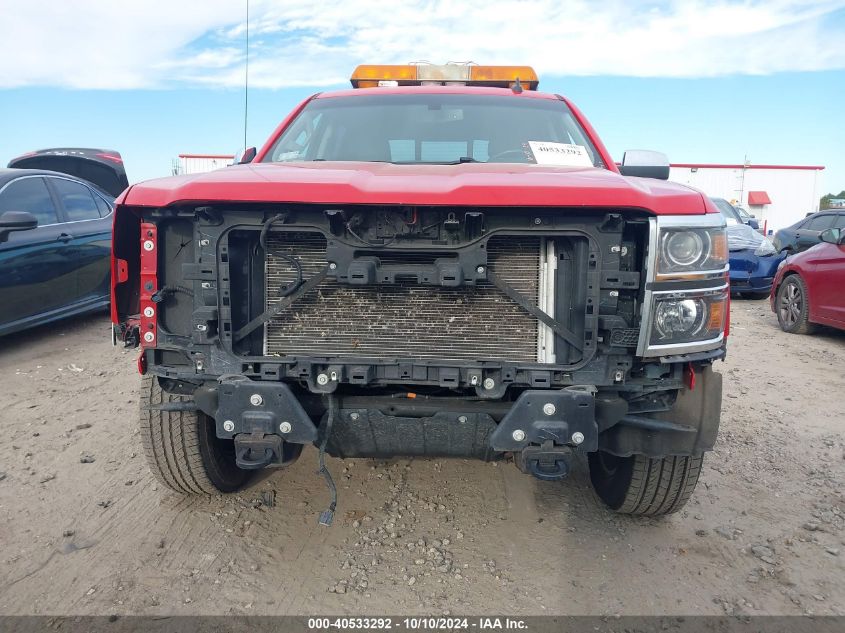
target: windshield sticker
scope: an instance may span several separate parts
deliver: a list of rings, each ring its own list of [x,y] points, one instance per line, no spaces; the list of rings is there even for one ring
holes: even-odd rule
[[[578,166],[593,167],[592,161],[585,147],[580,145],[553,142],[535,141],[528,141],[528,146],[537,164],[546,165],[571,166]]]

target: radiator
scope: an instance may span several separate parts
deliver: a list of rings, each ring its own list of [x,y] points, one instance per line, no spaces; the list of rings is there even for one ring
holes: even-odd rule
[[[322,284],[299,299],[265,326],[265,356],[351,356],[380,359],[393,358],[472,361],[497,360],[537,362],[538,322],[491,284],[450,288],[418,285],[412,282],[387,285],[351,286],[327,278]],[[284,253],[300,260],[305,280],[325,267],[326,238],[321,234],[305,232],[277,232],[268,236],[265,270],[267,308],[279,301],[279,289],[295,279],[292,265],[277,254]],[[540,238],[498,235],[488,241],[488,267],[536,305],[539,283]],[[413,264],[415,258],[384,250],[384,258]]]

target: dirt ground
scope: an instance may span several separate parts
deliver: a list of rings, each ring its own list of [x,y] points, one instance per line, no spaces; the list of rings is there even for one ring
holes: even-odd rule
[[[326,487],[316,472],[316,450],[308,448],[295,466],[274,472],[240,495],[205,499],[183,498],[156,486],[145,465],[138,434],[136,352],[111,347],[105,314],[64,322],[0,340],[0,419],[5,438],[0,445],[0,613],[5,614],[582,614],[845,614],[845,334],[829,330],[811,337],[782,334],[765,301],[733,301],[729,359],[717,366],[726,376],[723,420],[717,450],[706,458],[702,479],[687,509],[662,520],[630,519],[607,512],[592,495],[583,462],[565,483],[540,482],[519,473],[511,463],[488,464],[462,460],[329,460],[340,492],[338,515],[331,529],[316,524],[328,501]],[[277,493],[273,507],[261,503],[262,492]]]

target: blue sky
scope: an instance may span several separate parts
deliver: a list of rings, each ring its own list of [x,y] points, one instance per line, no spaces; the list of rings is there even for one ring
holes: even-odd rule
[[[825,165],[824,190],[838,192],[845,187],[845,2],[732,2],[584,2],[472,0],[456,3],[437,0],[408,0],[386,15],[383,3],[372,0],[316,0],[308,4],[268,0],[251,0],[249,144],[261,145],[280,120],[302,98],[313,92],[348,86],[346,78],[357,63],[404,63],[415,60],[531,64],[540,72],[541,89],[568,95],[585,112],[617,160],[628,147],[665,151],[673,162],[741,162]],[[125,3],[88,0],[61,4],[44,0],[0,0],[0,8],[9,26],[0,45],[0,164],[25,151],[50,146],[93,146],[117,149],[124,155],[131,182],[169,174],[171,159],[180,153],[233,152],[243,144],[243,103],[245,0]]]

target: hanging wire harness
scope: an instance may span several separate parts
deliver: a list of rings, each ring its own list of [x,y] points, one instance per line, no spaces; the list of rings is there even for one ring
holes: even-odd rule
[[[325,430],[321,442],[319,450],[319,469],[317,473],[323,476],[329,489],[331,497],[329,508],[321,513],[319,519],[319,525],[329,526],[332,524],[334,515],[337,505],[337,489],[332,477],[325,464],[325,451],[335,417],[335,399],[333,394],[328,394],[328,412]]]

